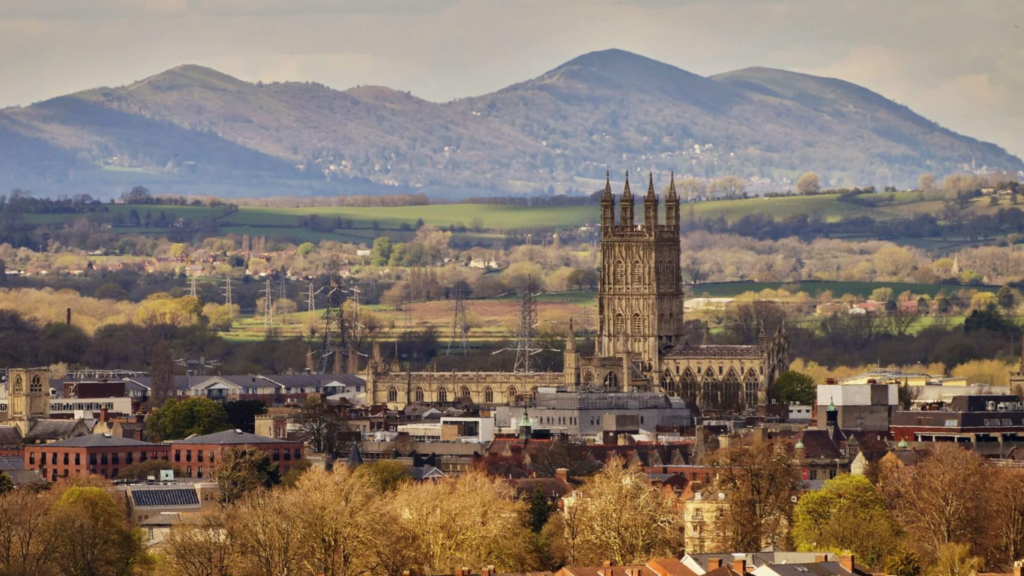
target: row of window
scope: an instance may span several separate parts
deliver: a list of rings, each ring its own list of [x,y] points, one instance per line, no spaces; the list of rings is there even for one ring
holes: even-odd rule
[[[89,466],[104,465],[119,465],[123,459],[125,464],[130,465],[135,462],[135,453],[131,452],[120,453],[116,452],[89,453]],[[68,452],[59,453],[55,451],[50,453],[50,465],[56,465],[60,462],[67,466],[72,465],[81,466],[81,452],[72,454]],[[139,452],[139,461],[144,462],[150,459],[167,459],[167,455],[159,452]],[[36,465],[36,452],[29,451],[29,465]],[[46,464],[46,453],[40,453],[39,464]]]
[[[436,391],[436,402],[443,403],[448,402],[448,390],[442,387]],[[413,393],[414,402],[421,403],[425,401],[425,390],[421,387],[417,387]],[[494,392],[492,388],[488,387],[484,389],[484,403],[494,403]],[[393,386],[388,389],[388,402],[397,402],[399,393],[397,388]],[[506,390],[506,397],[508,401],[513,401],[518,394],[516,387],[511,387]],[[467,387],[462,387],[459,398],[471,398],[471,390]]]

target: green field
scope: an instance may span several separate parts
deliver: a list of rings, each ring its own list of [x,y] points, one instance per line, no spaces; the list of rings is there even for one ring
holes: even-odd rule
[[[695,217],[715,217],[724,216],[730,223],[750,214],[760,213],[780,219],[797,214],[820,215],[825,221],[837,221],[844,218],[860,216],[870,216],[876,219],[892,219],[894,214],[886,211],[837,200],[838,195],[819,195],[817,196],[796,196],[776,198],[752,198],[737,200],[702,202],[692,204]],[[681,207],[683,221],[688,217],[689,203]]]

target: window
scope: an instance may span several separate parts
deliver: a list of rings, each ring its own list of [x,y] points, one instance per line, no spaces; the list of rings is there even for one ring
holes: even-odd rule
[[[113,468],[115,469],[112,469],[111,478],[115,478],[117,477],[119,472],[117,468]]]
[[[721,366],[718,366],[718,374],[721,375],[723,374],[723,366],[719,365]]]
[[[286,448],[283,452],[283,458],[286,462],[291,460],[291,452],[287,449]]]
[[[115,465],[119,465],[119,453],[114,452],[111,456],[111,463]]]
[[[129,465],[133,464],[134,460],[134,456],[132,452],[127,452],[125,455],[125,462],[128,466]]]
[[[109,463],[108,458],[108,454],[103,452],[100,456],[100,464],[102,465],[106,465]]]
[[[197,461],[201,463],[202,462],[204,461],[204,454],[202,450],[198,450],[200,451],[197,451]]]
[[[203,478],[203,467],[201,466],[199,466],[197,472],[197,478]]]
[[[417,387],[414,394],[415,400],[416,402],[420,403],[424,402],[424,391],[421,387]]]
[[[945,427],[954,427],[954,428],[958,426],[958,420],[956,419],[949,419],[945,420]]]
[[[624,318],[622,314],[616,314],[614,318],[614,335],[619,335],[623,333],[624,329]]]
[[[186,469],[186,475],[190,477],[192,476],[192,468],[191,466],[187,466]]]
[[[13,393],[18,394],[23,393],[23,382],[22,377],[18,376],[14,378]]]
[[[279,461],[280,459],[280,453],[279,449],[273,449],[272,457],[273,461]]]
[[[211,451],[209,460],[211,465],[214,464],[215,460],[215,455],[216,453]]]
[[[98,463],[97,462],[96,454],[92,453],[90,454],[89,455],[89,464],[90,466],[94,466]]]
[[[437,400],[439,403],[443,403],[447,402],[447,392],[445,388],[440,388],[437,393]]]
[[[484,393],[484,403],[494,403],[494,395],[493,391],[490,387],[486,387]]]
[[[510,387],[507,391],[507,398],[509,402],[514,401],[517,395],[517,391],[515,387]]]
[[[626,268],[624,263],[620,260],[617,260],[614,266],[614,279],[615,283],[621,286],[626,283]]]
[[[388,402],[393,402],[391,403],[397,402],[398,398],[398,393],[397,389],[393,386],[388,389]]]
[[[462,387],[460,393],[460,398],[467,400],[471,400],[471,392],[469,388],[467,387]]]
[[[809,472],[809,476],[810,480],[816,480],[817,478],[817,470],[811,469]]]
[[[63,463],[66,467],[69,463],[69,457],[70,457],[69,453],[65,452],[63,455]]]
[[[58,474],[56,469],[54,469],[51,475],[53,483],[54,482],[56,482],[58,477]]]
[[[192,460],[192,451],[190,450],[186,450],[186,454],[185,461],[187,462],[191,462]]]
[[[42,389],[42,385],[41,380],[39,375],[34,375],[31,380],[30,387],[30,393],[36,394],[41,393]]]
[[[301,459],[301,449],[299,448],[295,448],[294,451],[294,457],[297,461],[297,459]]]
[[[36,460],[35,453],[30,451],[29,456],[29,461],[30,465],[34,465]]]
[[[643,267],[640,261],[636,260],[633,264],[633,268],[632,281],[635,284],[639,284],[643,283],[644,276],[643,271]]]
[[[1012,426],[1012,420],[1010,419],[1005,418],[1003,419],[1002,420],[1002,425],[1005,426]]]
[[[57,452],[53,452],[51,455],[51,464],[56,465],[58,461],[58,456]]]
[[[633,314],[632,327],[632,332],[634,336],[640,336],[643,332],[643,323],[642,318],[639,313]]]
[[[176,462],[180,462],[181,460],[181,455],[180,450],[175,450],[174,461]]]
[[[74,464],[77,466],[81,464],[80,459],[80,454],[76,452],[74,460]]]

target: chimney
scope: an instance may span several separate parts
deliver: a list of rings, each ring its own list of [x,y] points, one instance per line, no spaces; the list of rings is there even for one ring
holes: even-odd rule
[[[405,570],[402,572],[402,576],[411,576],[411,574],[409,570]]]
[[[568,468],[557,468],[555,472],[556,478],[564,482],[568,482]]]
[[[852,573],[854,572],[854,564],[855,566],[854,557],[852,554],[845,554],[840,556],[840,563],[843,568]]]
[[[1014,566],[1013,567],[1013,576],[1022,576],[1022,567],[1023,566],[1019,565],[1015,562]]]
[[[609,559],[605,559],[602,563],[602,567],[611,567],[612,565],[612,561]]]
[[[100,409],[99,420],[101,422],[107,422],[108,418],[108,412],[107,408],[102,408]]]
[[[454,576],[466,576],[466,575],[463,569],[459,568],[461,569],[456,569],[454,573]]]
[[[722,560],[719,558],[708,558],[708,570],[709,572],[716,569],[720,568],[722,564]]]
[[[72,319],[72,310],[70,307],[66,308],[66,324],[70,326]]]
[[[746,573],[746,560],[742,558],[735,558],[733,561],[733,570],[742,575]]]
[[[822,563],[827,561],[827,555],[825,554],[816,554],[814,562],[817,563]]]

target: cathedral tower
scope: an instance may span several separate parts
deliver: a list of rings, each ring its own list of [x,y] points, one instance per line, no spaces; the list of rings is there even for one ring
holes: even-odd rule
[[[49,418],[50,406],[49,371],[44,367],[34,369],[11,369],[8,373],[8,401],[9,405],[8,416],[11,424],[19,427],[23,436],[27,433],[33,420]]]
[[[658,225],[658,200],[651,175],[647,195],[644,200],[645,216],[643,226],[632,226],[633,204],[627,175],[621,203],[621,220],[619,225],[609,224],[606,217],[602,218],[601,267],[598,299],[600,323],[598,331],[597,355],[606,357],[624,354],[636,355],[647,361],[658,359],[661,348],[675,343],[682,320],[683,305],[678,226]]]

